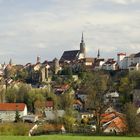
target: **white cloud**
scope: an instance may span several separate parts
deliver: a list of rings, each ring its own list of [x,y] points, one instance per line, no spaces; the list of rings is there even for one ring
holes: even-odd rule
[[[117,4],[121,4],[124,5],[131,4],[139,2],[139,0],[103,0],[107,2],[112,2]]]
[[[56,57],[60,58],[64,50],[73,49],[79,49],[79,45],[81,36],[81,32],[84,31],[85,41],[90,56],[96,56],[97,49],[100,48],[103,56],[112,56],[119,51],[130,52],[136,51],[140,51],[139,43],[140,29],[140,18],[139,16],[140,12],[133,10],[132,6],[130,11],[128,7],[126,12],[120,5],[116,8],[122,8],[121,10],[115,11],[113,5],[110,5],[110,3],[114,3],[127,4],[133,3],[134,4],[139,1],[133,0],[99,0],[92,0],[94,1],[86,0],[70,0],[72,1],[64,0],[51,0],[52,4],[46,8],[40,10],[32,9],[26,9],[23,11],[17,12],[15,16],[14,14],[3,17],[2,16],[3,22],[0,22],[0,48],[8,52],[8,51],[15,52],[14,57],[17,62],[24,62],[28,60],[33,62],[37,55],[41,55],[42,60],[47,58],[52,59]],[[11,55],[7,53],[8,57]],[[25,56],[29,58],[24,59]],[[107,5],[107,8],[103,7]],[[0,58],[2,55],[0,53]],[[138,3],[137,6],[140,6]]]

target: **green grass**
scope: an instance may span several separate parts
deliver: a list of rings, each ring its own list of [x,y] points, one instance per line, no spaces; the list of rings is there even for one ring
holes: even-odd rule
[[[23,136],[0,136],[0,140],[140,140],[140,137],[121,137],[105,136],[71,136],[67,135],[69,136],[65,135],[48,135],[44,136],[35,136],[31,137]]]

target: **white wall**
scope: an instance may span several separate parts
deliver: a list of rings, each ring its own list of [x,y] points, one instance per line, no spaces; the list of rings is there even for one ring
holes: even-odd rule
[[[15,121],[15,117],[16,111],[0,111],[0,119],[2,119],[2,121]],[[27,115],[27,108],[26,105],[23,111],[19,111],[20,117]]]

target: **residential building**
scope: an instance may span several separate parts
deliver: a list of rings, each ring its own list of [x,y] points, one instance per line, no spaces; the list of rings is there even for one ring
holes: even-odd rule
[[[125,69],[123,65],[124,65],[124,62],[123,61],[126,56],[126,53],[118,53],[117,56],[117,62],[120,70],[121,69]]]
[[[118,65],[116,61],[112,58],[108,59],[102,66],[102,69],[105,70],[118,70]]]
[[[45,111],[46,120],[54,120],[64,116],[65,112],[64,110],[51,110],[49,111]]]
[[[44,109],[50,111],[54,109],[54,102],[52,101],[46,101],[45,107],[47,107]]]
[[[100,59],[96,59],[94,65],[94,70],[101,70],[103,66],[104,62],[105,64],[105,59],[101,58]]]
[[[129,71],[135,70],[136,71],[140,70],[140,63],[134,63],[132,64],[128,67]]]
[[[118,103],[119,99],[119,93],[115,91],[116,92],[109,92],[104,95],[104,102],[105,104],[112,103],[114,105],[116,105]]]
[[[22,117],[27,115],[27,108],[26,104],[22,103],[0,103],[0,120],[3,121],[15,121],[16,110],[17,112],[18,110],[20,117]]]

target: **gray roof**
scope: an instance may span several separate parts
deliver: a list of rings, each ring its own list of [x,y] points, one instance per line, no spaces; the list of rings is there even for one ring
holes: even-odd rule
[[[140,57],[140,52],[134,55],[136,56],[133,57],[137,58],[135,57]]]
[[[127,57],[131,58],[134,58],[136,54],[132,54]]]
[[[72,50],[70,51],[64,51],[64,52],[60,60],[61,61],[66,61],[64,60],[71,61],[76,60],[80,52],[80,50]]]

